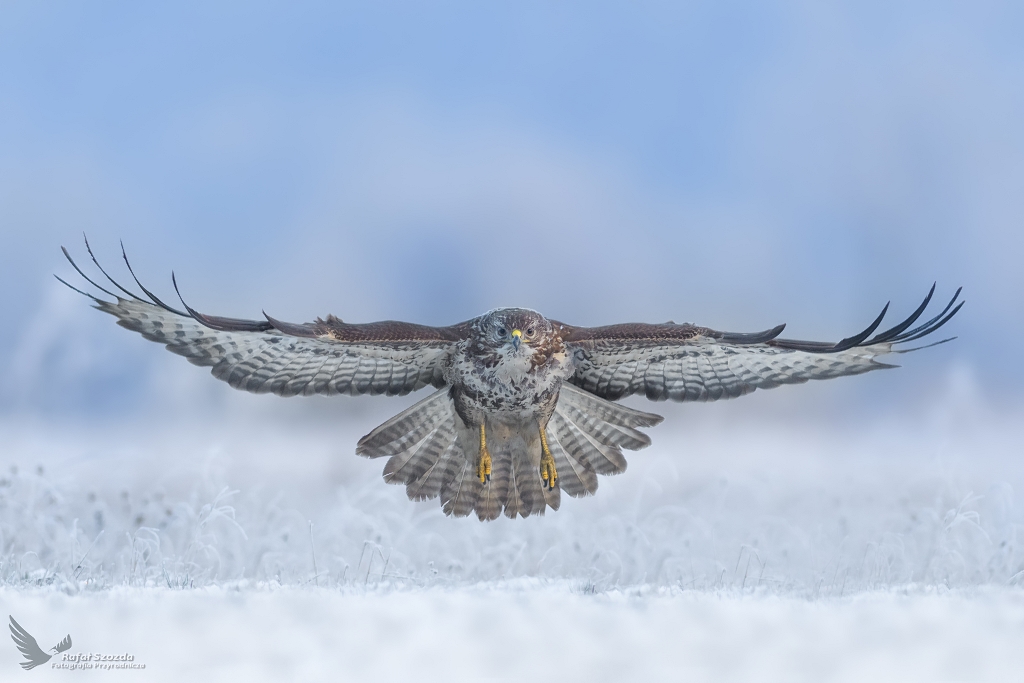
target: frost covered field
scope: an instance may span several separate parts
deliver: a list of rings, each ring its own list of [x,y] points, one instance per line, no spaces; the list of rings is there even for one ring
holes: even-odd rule
[[[0,591],[0,619],[12,615],[44,652],[70,634],[71,648],[30,672],[9,636],[0,637],[0,681],[546,681],[1011,681],[1024,671],[1024,384],[1020,339],[1024,339],[1024,14],[1019,3],[604,2],[598,3],[363,2],[257,3],[222,0],[196,3],[5,3],[0,16]],[[903,369],[767,391],[713,404],[627,403],[665,416],[622,476],[601,479],[599,492],[544,517],[487,523],[444,517],[436,501],[415,503],[380,479],[384,463],[354,456],[356,440],[421,396],[285,399],[244,394],[113,322],[51,276],[91,289],[62,257],[61,245],[105,288],[80,239],[83,231],[111,276],[134,289],[120,246],[143,284],[177,307],[172,270],[184,300],[205,314],[300,323],[333,314],[353,323],[390,319],[445,326],[500,306],[525,306],[575,326],[677,320],[742,334],[787,323],[785,337],[833,342],[863,329],[890,300],[884,329],[908,316],[934,281],[937,304],[962,285],[966,307],[943,329],[957,341],[893,359]],[[67,654],[74,664],[132,664],[134,670],[54,670]]]
[[[127,652],[147,669],[116,674],[147,680],[275,680],[292,671],[305,680],[503,680],[516,678],[618,680],[641,676],[654,680],[1009,680],[1024,664],[1024,551],[1021,547],[1024,432],[1020,413],[983,410],[967,379],[953,376],[945,392],[913,415],[873,419],[861,428],[803,426],[795,419],[758,416],[776,392],[740,403],[672,409],[649,449],[632,455],[628,473],[603,480],[596,498],[564,501],[561,511],[541,518],[490,523],[444,518],[434,502],[409,504],[402,489],[380,482],[382,464],[351,456],[352,445],[373,419],[298,425],[241,414],[200,430],[153,422],[115,432],[81,428],[48,432],[28,423],[3,425],[15,437],[5,450],[0,488],[0,604],[43,644],[72,634],[75,652]],[[50,671],[43,667],[31,675],[109,677],[113,671]],[[0,647],[0,669],[13,672],[18,652]]]

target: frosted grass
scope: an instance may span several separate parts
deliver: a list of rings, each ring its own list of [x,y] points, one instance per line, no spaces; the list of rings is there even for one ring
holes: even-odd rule
[[[918,586],[952,589],[1018,585],[1024,577],[1020,467],[1024,431],[1012,417],[977,422],[957,432],[877,425],[868,432],[801,431],[759,423],[738,431],[688,425],[658,430],[653,447],[631,456],[629,472],[617,478],[603,478],[597,497],[578,500],[563,498],[563,509],[539,518],[489,523],[445,518],[435,502],[409,503],[401,487],[387,486],[378,477],[384,461],[368,462],[345,452],[358,436],[355,426],[293,430],[228,423],[203,434],[144,429],[136,434],[78,431],[47,435],[13,427],[0,474],[0,584],[16,589],[47,586],[69,593],[125,587],[187,589],[222,586],[450,588],[521,579],[567,582],[587,594],[642,587],[824,598]]]
[[[379,478],[383,461],[366,461],[351,454],[358,437],[387,415],[354,415],[341,422],[247,413],[218,415],[218,419],[138,420],[85,426],[0,422],[0,606],[46,644],[72,634],[75,652],[129,652],[148,667],[138,680],[586,680],[999,681],[1012,679],[1024,664],[1018,645],[1024,618],[1024,556],[1021,549],[1024,431],[1020,410],[980,411],[977,396],[956,392],[929,411],[834,424],[785,416],[801,412],[754,396],[744,404],[686,407],[653,432],[654,446],[632,455],[627,473],[603,480],[595,498],[563,500],[563,509],[540,518],[489,523],[444,517],[435,501],[414,504]],[[16,671],[21,654],[11,644],[0,648],[0,670]],[[39,679],[66,675],[41,668],[32,672]],[[110,672],[79,671],[74,674],[98,679]]]

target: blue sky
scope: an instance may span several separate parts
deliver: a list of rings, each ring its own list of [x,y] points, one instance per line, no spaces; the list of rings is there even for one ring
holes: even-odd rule
[[[935,279],[943,297],[962,284],[969,303],[949,329],[961,336],[954,344],[903,359],[905,371],[838,390],[848,404],[885,406],[933,391],[954,371],[968,372],[986,396],[1018,402],[1022,371],[1016,360],[1021,334],[1024,191],[1024,12],[1015,4],[891,3],[389,3],[288,5],[213,3],[190,5],[8,3],[0,27],[0,277],[7,333],[0,342],[0,413],[52,416],[129,416],[159,407],[166,372],[204,374],[118,328],[59,287],[50,274],[69,274],[58,249],[62,243],[81,255],[80,234],[87,231],[100,257],[116,266],[121,238],[146,282],[167,295],[172,268],[194,306],[218,314],[304,320],[331,312],[353,321],[395,318],[445,325],[500,305],[524,305],[577,324],[676,319],[745,332],[787,321],[792,336],[836,340],[865,326],[889,298],[895,314],[910,312]]]

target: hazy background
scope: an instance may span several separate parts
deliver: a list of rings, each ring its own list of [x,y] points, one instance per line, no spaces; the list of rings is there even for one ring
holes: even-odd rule
[[[117,239],[123,239],[144,282],[169,297],[172,268],[193,306],[213,313],[303,321],[331,312],[352,321],[396,318],[441,325],[465,319],[497,305],[524,305],[576,324],[681,319],[732,330],[757,330],[788,321],[790,335],[835,340],[863,327],[890,298],[896,315],[913,309],[934,279],[945,297],[962,283],[969,303],[951,329],[958,343],[909,359],[910,370],[838,385],[845,408],[883,403],[890,410],[931,392],[954,364],[967,367],[992,402],[1019,401],[1024,267],[1020,220],[1024,203],[1024,13],[1016,3],[851,3],[845,6],[816,3],[496,3],[380,3],[364,7],[339,2],[277,8],[263,3],[218,3],[163,9],[130,3],[74,4],[5,3],[0,30],[0,280],[4,293],[0,411],[63,418],[121,419],[172,400],[153,377],[166,365],[182,376],[201,373],[124,333],[62,290],[50,273],[70,274],[58,246],[82,255],[81,232],[88,232],[100,257],[119,272]]]
[[[0,8],[0,308],[0,464],[19,467],[6,516],[9,557],[31,552],[42,572],[71,547],[77,559],[112,519],[121,524],[91,556],[124,563],[95,574],[126,581],[139,528],[161,528],[166,561],[198,565],[206,578],[274,577],[273,564],[226,525],[217,542],[226,571],[187,557],[189,532],[223,485],[242,490],[231,499],[249,539],[272,538],[284,583],[307,572],[307,521],[333,532],[333,581],[364,562],[365,540],[374,541],[402,572],[428,572],[444,560],[470,578],[546,575],[713,586],[725,566],[735,587],[757,542],[787,557],[773,565],[775,584],[812,590],[824,576],[840,591],[835,549],[863,586],[910,581],[1006,581],[1024,567],[1014,539],[1021,524],[1021,430],[1024,168],[1024,14],[1019,3],[376,3],[147,5],[12,2]],[[331,312],[353,322],[393,318],[447,325],[501,305],[528,306],[575,325],[674,320],[749,332],[787,321],[789,337],[836,340],[862,329],[891,298],[894,320],[912,311],[936,279],[940,307],[960,284],[968,303],[946,330],[958,341],[902,358],[903,370],[763,393],[720,405],[658,405],[667,420],[648,451],[632,456],[630,472],[545,520],[487,525],[446,521],[433,503],[413,505],[378,479],[381,465],[353,457],[355,439],[414,399],[290,399],[243,394],[121,328],[51,277],[77,278],[58,250],[64,244],[85,263],[83,230],[111,272],[123,274],[118,242],[122,238],[142,281],[168,298],[172,268],[190,304],[209,314],[305,321]],[[166,516],[155,499],[178,493]],[[981,533],[957,537],[958,519]]]

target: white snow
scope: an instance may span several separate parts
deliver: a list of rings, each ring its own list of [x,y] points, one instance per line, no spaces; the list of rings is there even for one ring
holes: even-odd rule
[[[184,591],[122,588],[71,596],[56,591],[0,591],[2,608],[47,644],[71,633],[75,652],[131,653],[145,671],[53,671],[44,666],[31,672],[35,680],[55,680],[72,675],[88,680],[109,680],[115,674],[127,680],[178,681],[474,681],[478,680],[701,681],[1015,681],[1024,666],[1024,600],[1018,590],[948,591],[921,589],[864,592],[854,597],[812,600],[774,595],[637,588],[587,594],[571,583],[530,580],[449,588],[370,588],[324,589],[221,587]],[[12,646],[0,648],[0,669],[13,673],[18,654]]]
[[[381,482],[382,463],[351,456],[354,441],[378,419],[364,414],[341,422],[283,422],[247,414],[210,421],[127,421],[116,428],[7,421],[0,466],[0,606],[47,647],[71,633],[75,652],[131,652],[145,671],[32,671],[31,676],[129,677],[133,680],[510,680],[570,680],[1001,681],[1014,679],[1024,663],[1024,551],[1021,547],[1024,429],[1019,409],[975,409],[976,397],[950,395],[929,409],[843,425],[779,417],[754,395],[747,414],[733,407],[697,406],[678,411],[653,432],[654,446],[630,456],[630,469],[621,477],[603,478],[596,497],[563,501],[562,509],[545,517],[489,523],[445,518],[435,502],[409,503],[402,489]],[[0,645],[0,672],[14,677],[20,656],[11,643]]]

